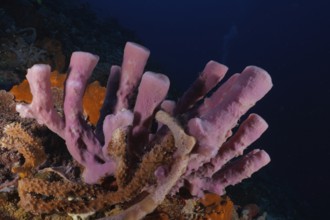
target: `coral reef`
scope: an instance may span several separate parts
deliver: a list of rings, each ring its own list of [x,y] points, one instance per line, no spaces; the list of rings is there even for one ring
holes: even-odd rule
[[[65,65],[65,56],[62,50],[62,44],[58,41],[54,39],[48,38],[44,38],[38,41],[37,38],[37,30],[32,27],[17,28],[19,27],[12,26],[9,30],[8,28],[5,33],[0,33],[0,69],[9,70],[13,70],[23,72],[29,67],[37,63],[45,63],[51,65],[55,69],[59,70],[63,70]]]
[[[63,112],[59,113],[54,102],[52,75],[48,65],[41,64],[35,65],[28,70],[27,78],[33,99],[30,104],[20,103],[15,106],[22,118],[33,118],[39,123],[45,125],[64,140],[69,152],[82,169],[81,180],[68,179],[61,171],[56,171],[57,178],[42,178],[37,175],[21,178],[18,182],[18,190],[21,207],[35,214],[50,213],[96,213],[100,211],[111,210],[108,215],[100,216],[104,219],[141,219],[161,207],[167,199],[180,195],[180,189],[185,189],[194,198],[202,198],[205,192],[211,192],[223,195],[227,186],[236,184],[258,170],[270,161],[268,154],[261,150],[255,150],[243,155],[243,151],[266,130],[268,124],[259,116],[253,113],[241,124],[236,132],[232,135],[232,130],[244,114],[272,88],[271,79],[267,72],[257,67],[251,66],[245,68],[241,74],[236,74],[212,93],[211,91],[225,75],[228,68],[214,61],[210,61],[193,85],[177,102],[165,100],[169,87],[169,79],[164,75],[151,72],[143,73],[149,54],[148,49],[130,42],[125,45],[122,67],[113,66],[110,72],[104,101],[94,130],[84,116],[83,100],[84,94],[98,94],[88,90],[87,83],[99,58],[93,54],[82,52],[73,52],[64,86],[58,86],[64,90],[63,105]],[[232,219],[232,215],[227,211],[220,219]],[[100,108],[95,106],[94,113]],[[86,101],[92,106],[91,101]]]
[[[65,63],[65,56],[62,51],[61,43],[53,39],[45,38],[41,41],[37,42],[37,33],[36,29],[31,27],[19,28],[14,26],[9,29],[7,29],[5,33],[0,33],[0,70],[1,72],[0,85],[4,87],[11,86],[18,83],[21,77],[27,68],[37,63],[45,63],[51,65],[55,69],[60,70],[64,69]]]
[[[41,139],[36,138],[32,137],[22,128],[21,124],[15,122],[8,125],[4,129],[4,136],[0,140],[0,146],[9,149],[13,149],[13,148],[23,155],[24,159],[24,164],[21,166],[15,166],[11,169],[13,173],[19,173],[19,176],[23,178],[31,174],[32,170],[35,169],[43,163],[46,159],[46,155],[43,148]]]
[[[167,197],[159,207],[157,207],[156,212],[146,217],[145,220],[159,219],[161,220],[176,219],[180,220],[189,219],[194,219],[198,220],[207,219],[217,220],[232,219],[238,219],[235,215],[234,205],[232,201],[226,196],[220,196],[216,194],[208,193],[201,199],[191,198],[193,199],[185,199],[177,197]]]
[[[99,19],[87,4],[83,4],[79,1],[65,1],[61,0],[45,1],[41,5],[29,0],[2,0],[0,6],[0,72],[0,87],[6,90],[19,83],[24,77],[26,73],[26,69],[37,63],[43,63],[48,64],[55,70],[62,72],[67,68],[70,56],[73,51],[82,50],[98,54],[102,58],[97,67],[95,68],[92,80],[98,80],[104,87],[107,80],[108,70],[111,64],[120,64],[122,60],[123,48],[127,41],[138,41],[133,31],[122,28],[114,18]]]
[[[25,119],[21,118],[15,110],[16,104],[14,100],[14,96],[10,93],[2,90],[0,92],[0,128],[1,126],[0,135],[0,140],[3,141],[7,137],[5,129],[8,125],[19,124],[20,130],[24,136],[28,137],[29,136],[34,139],[40,140],[44,143],[47,132],[45,132],[46,128],[38,124],[31,119]],[[20,146],[16,146],[12,144],[7,145],[2,145],[0,148],[0,190],[6,188],[12,186],[14,180],[17,179],[16,175],[11,172],[13,167],[18,164],[22,164],[25,160],[23,156],[18,151],[17,147],[20,148]],[[12,143],[22,140],[20,137],[22,135],[18,134],[12,137],[12,140],[8,139]],[[36,146],[30,146],[34,148]]]

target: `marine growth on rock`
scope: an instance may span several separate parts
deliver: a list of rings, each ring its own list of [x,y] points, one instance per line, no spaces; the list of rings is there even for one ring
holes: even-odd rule
[[[122,66],[112,66],[110,72],[106,90],[97,84],[86,85],[98,61],[98,56],[84,52],[74,52],[66,75],[54,75],[47,64],[37,64],[28,69],[27,81],[11,90],[18,102],[15,108],[22,118],[32,118],[52,131],[64,140],[68,151],[80,169],[80,178],[69,178],[63,170],[54,166],[41,169],[38,168],[45,158],[37,139],[30,139],[33,146],[21,144],[17,151],[24,149],[25,164],[15,171],[21,175],[18,181],[19,205],[26,211],[35,215],[56,213],[85,214],[104,213],[97,216],[103,219],[147,219],[158,213],[158,219],[162,215],[170,219],[184,219],[194,212],[198,218],[199,213],[195,210],[198,205],[203,207],[203,213],[199,217],[207,216],[213,219],[232,219],[233,206],[229,198],[219,196],[224,195],[226,186],[237,184],[270,162],[270,158],[265,151],[256,149],[245,154],[244,150],[262,135],[268,125],[259,115],[252,113],[241,123],[240,118],[272,88],[272,82],[268,73],[259,67],[248,66],[241,73],[232,75],[227,81],[219,85],[228,68],[214,61],[210,61],[189,89],[176,101],[167,99],[170,81],[165,75],[144,70],[149,54],[149,50],[137,44],[129,42],[125,46]],[[214,206],[212,210],[207,208],[210,195],[218,195],[217,199],[212,198]],[[7,148],[11,146],[10,136],[2,140],[1,144]],[[8,127],[3,131],[7,136],[14,134]],[[173,203],[182,208],[177,212],[171,212],[174,208]],[[63,77],[59,84],[55,83],[54,77]],[[17,124],[10,125],[25,134]],[[237,131],[233,134],[232,129],[239,125]],[[40,175],[43,172],[53,173],[48,175]],[[35,158],[32,162],[26,157]]]

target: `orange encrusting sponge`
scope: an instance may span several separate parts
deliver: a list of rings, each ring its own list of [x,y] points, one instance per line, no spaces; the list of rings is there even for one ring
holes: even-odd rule
[[[105,96],[106,90],[106,88],[101,86],[99,82],[98,81],[94,81],[94,82],[88,85],[85,92],[83,99],[83,106],[84,112],[88,117],[88,121],[95,126],[99,118],[100,112],[101,107],[102,107]]]
[[[99,117],[99,112],[102,106],[104,98],[105,98],[106,88],[101,86],[97,80],[87,86],[83,99],[83,109],[84,113],[87,117],[89,122],[95,126],[97,122]],[[15,101],[23,101],[27,103],[32,103],[32,96],[29,85],[28,81],[26,79],[18,85],[13,86],[13,87],[10,91],[15,97]],[[60,90],[64,91],[64,83],[67,76],[66,74],[61,74],[57,71],[53,71],[50,77],[51,87],[60,89]]]
[[[216,220],[231,220],[232,218],[234,206],[233,202],[227,196],[223,197],[216,194],[211,193],[207,193],[199,201],[205,208],[205,214],[203,219]]]

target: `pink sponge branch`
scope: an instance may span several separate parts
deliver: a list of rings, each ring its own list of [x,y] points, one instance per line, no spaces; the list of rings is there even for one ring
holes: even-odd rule
[[[203,104],[199,106],[197,110],[197,114],[195,113],[197,115],[202,116],[200,115],[204,115],[208,112],[216,107],[222,101],[225,96],[226,98],[227,93],[234,84],[236,80],[236,79],[241,75],[237,73],[233,75],[225,82],[209,97],[205,98]]]
[[[216,156],[212,159],[210,163],[205,164],[198,172],[203,172],[204,176],[210,177],[216,172],[222,168],[225,164],[236,157],[242,155],[244,150],[250,145],[254,142],[265,132],[268,127],[266,121],[256,114],[251,114],[241,125],[236,133],[225,143],[221,147],[219,151]]]
[[[188,173],[199,168],[203,164],[210,161],[216,154],[221,146],[231,134],[231,130],[236,124],[240,117],[248,110],[270,90],[272,86],[271,79],[267,72],[257,67],[251,66],[244,69],[244,70],[235,81],[235,85],[232,85],[226,95],[216,107],[197,118],[191,119],[188,123],[188,128],[189,134],[193,135],[198,141],[198,145],[195,150],[198,155],[191,160]]]
[[[221,64],[214,61],[209,61],[206,65],[203,71],[192,85],[183,95],[179,100],[176,106],[175,113],[176,114],[181,114],[185,112],[190,108],[198,101],[204,97],[211,89],[215,87],[218,83],[225,75],[228,69],[229,68]]]
[[[82,100],[87,83],[88,80],[99,59],[99,57],[95,55],[89,53],[83,52],[74,52],[71,57],[70,64],[68,72],[68,75],[65,86],[65,91],[64,110],[66,123],[70,123],[75,122],[79,120],[78,116],[82,117]]]
[[[149,50],[142,46],[131,42],[128,42],[125,47],[124,52],[124,56],[122,65],[122,69],[119,88],[117,92],[117,103],[115,108],[115,112],[119,111],[123,109],[128,109],[132,106],[129,105],[135,89],[136,89],[143,73],[145,65],[146,65],[150,52]]]
[[[103,146],[104,155],[108,154],[107,150],[108,150],[106,146],[109,144],[113,134],[116,129],[120,128],[124,128],[132,125],[133,123],[133,113],[129,110],[125,110],[127,109],[121,111],[114,114],[107,115],[105,119],[103,124],[104,140],[104,148]]]
[[[212,158],[210,162],[203,165],[198,170],[187,177],[186,180],[190,185],[190,190],[193,195],[201,195],[205,189],[201,184],[201,181],[204,182],[203,178],[212,179],[214,174],[222,169],[229,162],[235,158],[242,155],[244,150],[261,136],[264,131],[268,128],[268,124],[259,116],[255,114],[251,114],[241,125],[236,133],[225,143],[221,147],[219,151],[216,156]],[[203,187],[199,190],[198,187]]]
[[[106,116],[110,114],[114,113],[114,109],[116,105],[117,101],[117,97],[116,94],[118,90],[119,86],[121,71],[121,67],[115,65],[111,67],[110,72],[107,83],[106,91],[106,95],[102,106],[100,112],[100,116],[96,126],[96,130],[95,132],[97,136],[101,143],[104,143],[103,122]]]
[[[174,112],[176,105],[175,101],[169,100],[164,100],[161,104],[161,109],[167,113],[172,116],[174,115]]]
[[[256,149],[246,155],[235,162],[231,163],[224,167],[217,173],[211,178],[202,178],[204,177],[196,178],[188,178],[189,184],[189,190],[191,194],[195,196],[202,197],[205,191],[216,193],[220,195],[225,194],[225,188],[231,185],[234,185],[249,177],[270,162],[270,157],[265,151]]]
[[[209,191],[220,194],[224,194],[226,186],[234,185],[240,183],[244,179],[248,178],[254,173],[266,165],[270,162],[270,157],[266,152],[262,150],[256,149],[245,155],[245,156],[223,168],[220,172],[215,174],[211,181],[205,185],[206,190]]]
[[[31,92],[33,96],[32,104],[17,104],[16,109],[20,114],[21,117],[34,118],[38,121],[38,123],[46,125],[49,128],[63,138],[64,136],[64,121],[57,112],[54,107],[52,95],[51,91],[50,76],[51,74],[49,65],[42,64],[38,64],[30,68],[26,76],[29,83]]]
[[[71,58],[68,77],[66,81],[65,88],[64,110],[65,120],[65,138],[67,147],[74,159],[85,167],[83,175],[85,182],[92,183],[104,175],[113,173],[116,167],[114,161],[108,160],[107,162],[102,152],[102,147],[91,128],[83,118],[82,109],[82,98],[89,78],[98,61],[99,57],[89,53],[81,52],[74,52]]]
[[[64,111],[66,127],[66,139],[73,140],[81,137],[87,148],[88,152],[95,154],[100,153],[101,147],[96,139],[91,128],[87,124],[83,119],[82,100],[88,80],[99,59],[98,56],[89,53],[83,52],[74,52],[71,57],[69,71],[65,86]],[[78,154],[75,156],[78,162],[82,162],[83,158]],[[68,145],[69,151],[73,151],[70,145]]]
[[[143,74],[141,82],[139,86],[136,102],[134,109],[134,117],[131,141],[134,145],[132,152],[138,155],[143,153],[144,147],[149,139],[150,129],[155,110],[159,107],[161,103],[165,98],[168,92],[170,84],[168,77],[162,74],[156,74],[151,72],[147,72]]]

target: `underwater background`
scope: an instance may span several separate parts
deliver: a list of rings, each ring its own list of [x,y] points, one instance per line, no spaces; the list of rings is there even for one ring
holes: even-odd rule
[[[161,63],[165,73],[169,75],[178,90],[184,91],[194,79],[198,71],[202,70],[204,63],[212,58],[227,65],[231,73],[239,72],[247,65],[258,65],[270,72],[275,87],[253,110],[262,113],[270,126],[267,132],[255,145],[264,147],[271,154],[272,162],[263,171],[286,193],[293,193],[292,198],[306,206],[301,212],[306,212],[306,219],[317,219],[317,215],[324,216],[329,204],[330,192],[330,145],[328,139],[329,135],[330,89],[330,15],[328,11],[330,5],[329,1],[288,0],[270,1],[254,0],[250,1],[242,0],[224,1],[220,0],[198,1],[136,1],[89,1],[100,16],[113,15],[125,26],[135,31],[147,47],[151,49],[154,58]],[[284,197],[281,205],[289,206]]]
[[[0,6],[1,44],[10,38],[2,37],[15,28],[25,28],[32,27],[37,30],[37,37],[25,30],[24,41],[38,41],[40,47],[45,49],[47,42],[41,41],[51,36],[61,44],[61,50],[54,48],[48,50],[47,61],[62,70],[66,69],[68,54],[76,50],[85,50],[99,55],[101,59],[97,79],[104,79],[104,70],[108,70],[111,63],[120,63],[121,51],[126,41],[135,41],[150,49],[152,56],[148,69],[168,75],[171,81],[171,94],[176,97],[186,90],[203,68],[205,63],[212,59],[229,66],[229,75],[241,71],[246,65],[257,65],[268,71],[273,79],[274,86],[271,92],[251,111],[260,113],[269,124],[269,130],[251,147],[261,147],[269,153],[272,159],[270,164],[241,184],[228,190],[234,201],[244,194],[249,199],[253,199],[269,213],[269,219],[327,219],[330,194],[330,144],[329,139],[330,85],[330,18],[328,1],[288,0],[267,1],[257,0],[218,0],[192,1],[182,0],[134,1],[130,0],[114,1],[109,0],[51,1],[19,1],[1,0]],[[24,70],[34,62],[2,62],[11,58],[0,53],[0,71],[12,69],[12,74],[1,76],[1,89],[9,89],[24,78]],[[40,19],[48,20],[48,26],[41,25]],[[68,14],[75,18],[64,17]],[[43,51],[33,53],[41,55]],[[2,46],[0,51],[7,49]],[[54,59],[62,56],[67,58]],[[105,50],[112,47],[111,51]]]

